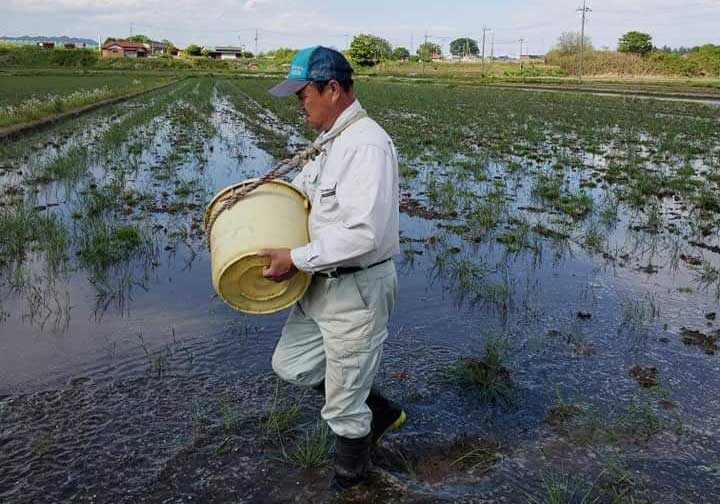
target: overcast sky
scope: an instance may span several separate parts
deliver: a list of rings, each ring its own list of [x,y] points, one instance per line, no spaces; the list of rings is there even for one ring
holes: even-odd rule
[[[0,36],[38,35],[53,36],[67,35],[94,39],[142,33],[158,40],[167,38],[182,47],[190,43],[205,45],[244,45],[251,51],[256,50],[255,30],[258,30],[258,47],[260,51],[281,47],[298,47],[321,44],[343,49],[355,33],[372,33],[388,39],[393,45],[415,49],[425,36],[446,48],[452,39],[465,35],[481,41],[483,24],[494,30],[496,55],[508,54],[515,55],[520,51],[520,39],[524,39],[523,53],[542,54],[552,46],[561,32],[580,30],[580,0],[455,0],[445,3],[434,0],[365,0],[350,2],[314,0],[0,0]],[[587,32],[596,47],[616,48],[617,40],[624,32],[634,29],[651,33],[657,46],[689,46],[707,43],[720,44],[720,0],[588,0]],[[487,32],[488,53],[492,35]]]

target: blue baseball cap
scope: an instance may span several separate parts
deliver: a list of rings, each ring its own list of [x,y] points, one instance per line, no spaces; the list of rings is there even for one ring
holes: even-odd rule
[[[348,80],[352,77],[353,69],[343,54],[333,49],[321,46],[314,46],[299,50],[291,62],[289,72],[286,80],[271,88],[269,92],[275,97],[287,97],[300,91],[311,81]]]

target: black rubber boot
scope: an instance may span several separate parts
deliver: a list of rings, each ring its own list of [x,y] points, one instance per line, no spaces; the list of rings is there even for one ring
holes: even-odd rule
[[[371,425],[372,443],[377,444],[383,435],[388,432],[398,428],[406,421],[406,415],[400,405],[386,398],[375,389],[373,387],[367,399],[366,403],[372,412],[372,423]]]
[[[372,433],[362,438],[353,439],[337,436],[335,440],[335,455],[333,487],[339,490],[345,490],[357,485],[367,480],[370,463],[370,452],[372,441]]]
[[[377,444],[384,434],[400,427],[406,421],[406,415],[399,404],[384,397],[378,390],[373,387],[366,401],[366,402],[372,413],[372,422],[371,427],[372,443]],[[325,384],[324,380],[311,388],[325,396]]]

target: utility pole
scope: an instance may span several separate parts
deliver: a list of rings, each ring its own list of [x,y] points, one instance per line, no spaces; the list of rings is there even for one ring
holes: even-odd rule
[[[522,38],[519,40],[520,44],[520,51],[518,60],[521,60],[522,55],[523,47],[525,40],[526,39]]]
[[[133,32],[133,22],[131,22],[130,25],[130,35],[132,38]]]
[[[256,59],[257,58],[258,52],[258,30],[256,27],[255,34],[255,39],[254,37],[255,45],[255,51],[254,55]]]
[[[410,50],[411,56],[414,52],[414,35],[415,34],[411,33],[410,38]]]
[[[583,7],[576,9],[582,12],[581,33],[580,44],[580,48],[578,70],[578,77],[581,82],[582,80],[583,73],[584,47],[584,38],[586,17],[586,13],[591,12],[591,9],[587,7],[587,0],[583,0]]]
[[[491,74],[493,74],[494,70],[494,58],[495,38],[495,34],[494,29],[491,33]]]
[[[344,34],[345,39],[346,43],[345,45],[345,49],[348,50],[350,46],[349,40],[350,34],[346,34],[348,33]]]
[[[485,76],[485,55],[486,37],[486,33],[491,30],[484,25],[483,24],[482,33],[482,70],[481,70],[483,79]]]
[[[425,73],[425,54],[424,54],[428,49],[427,42],[428,44],[428,34],[426,30],[424,38],[424,44],[420,54],[422,65],[422,75],[426,74]]]

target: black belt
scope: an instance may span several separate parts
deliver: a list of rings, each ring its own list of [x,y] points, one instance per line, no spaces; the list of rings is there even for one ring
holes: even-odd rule
[[[315,275],[320,276],[327,278],[337,278],[342,275],[350,274],[375,267],[385,263],[391,261],[392,258],[388,258],[375,263],[374,263],[366,267],[355,266],[347,267],[337,267],[335,270],[326,272],[316,272]]]

